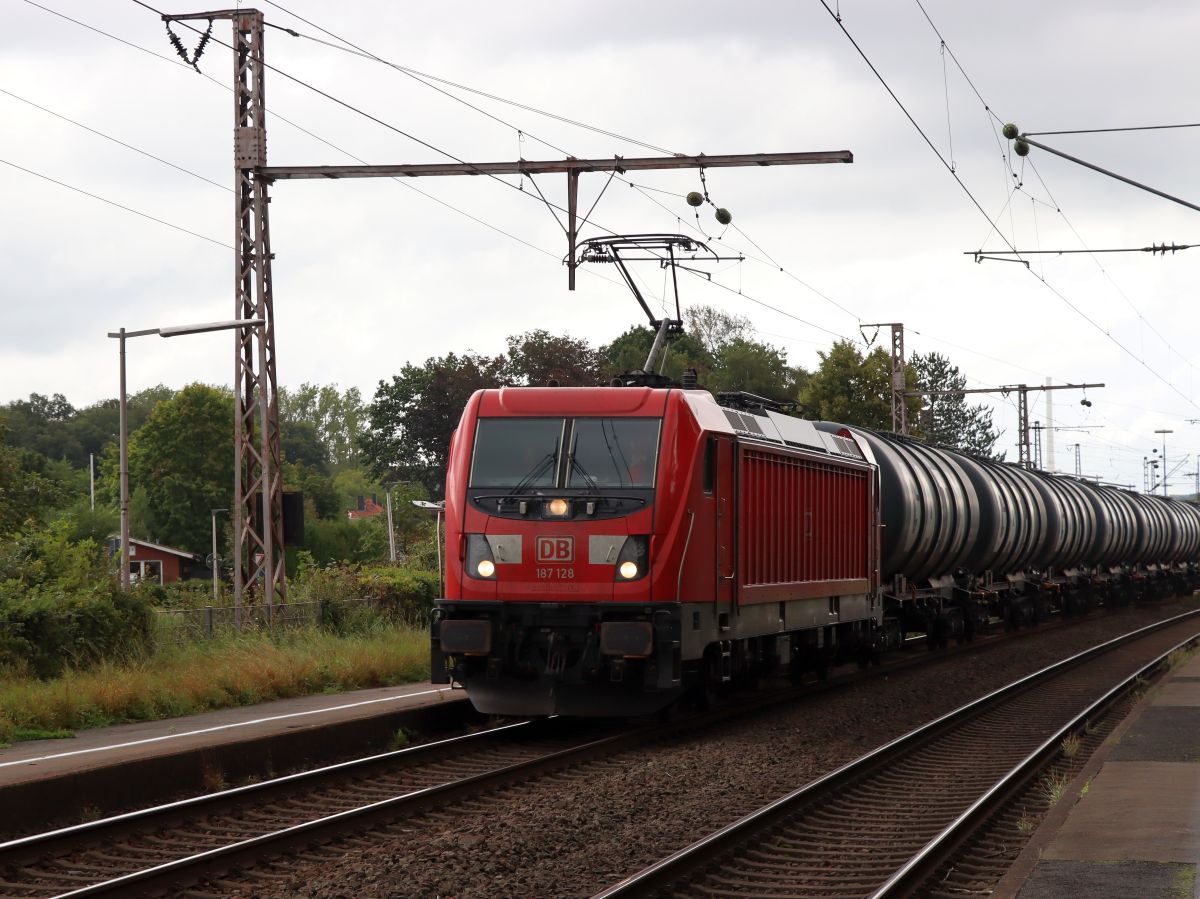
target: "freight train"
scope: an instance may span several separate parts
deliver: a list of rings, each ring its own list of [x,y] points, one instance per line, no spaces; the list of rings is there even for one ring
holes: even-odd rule
[[[764,675],[818,676],[840,659],[864,662],[922,632],[934,647],[1000,621],[1015,627],[1088,608],[1192,590],[1200,573],[1200,511],[1192,505],[999,463],[889,434],[793,417],[745,395],[723,405],[706,390],[647,386],[511,388],[478,391],[470,400],[452,439],[446,482],[446,597],[437,600],[431,636],[433,681],[461,683],[480,712],[519,715],[645,715],[664,708],[692,690],[709,691]]]

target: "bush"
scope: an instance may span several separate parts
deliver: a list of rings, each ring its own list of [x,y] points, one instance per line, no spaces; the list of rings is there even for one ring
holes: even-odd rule
[[[396,566],[375,566],[362,569],[358,574],[358,582],[362,596],[373,599],[401,619],[415,624],[428,622],[431,610],[440,590],[440,578],[437,572]]]
[[[26,672],[42,678],[59,676],[65,669],[84,667],[106,660],[144,657],[151,647],[151,606],[143,596],[121,592],[114,583],[86,592],[41,591],[20,599],[0,600],[0,668],[16,672]]]
[[[424,627],[439,591],[440,578],[436,572],[401,566],[316,565],[311,554],[302,550],[298,555],[298,574],[292,582],[291,601],[322,603],[321,624],[338,633],[364,633],[371,625],[371,620],[381,618],[391,622],[402,622]],[[360,600],[370,600],[369,605]]]

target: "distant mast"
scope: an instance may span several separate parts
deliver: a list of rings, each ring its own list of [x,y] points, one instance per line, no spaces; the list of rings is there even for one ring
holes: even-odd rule
[[[1055,434],[1053,404],[1053,391],[1047,390],[1046,395],[1046,417],[1047,423],[1046,446],[1046,471],[1053,473],[1057,471],[1054,438]],[[1050,387],[1053,380],[1048,376],[1045,380],[1045,386]]]

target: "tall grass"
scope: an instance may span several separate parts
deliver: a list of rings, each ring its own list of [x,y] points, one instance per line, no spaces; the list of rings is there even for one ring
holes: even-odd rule
[[[174,648],[165,648],[145,660],[107,661],[83,670],[69,670],[51,681],[0,673],[0,742],[43,731],[72,730],[124,722],[166,718],[287,697],[417,681],[430,676],[428,631],[420,627],[380,625],[364,633],[338,635],[315,628],[277,633],[250,633]]]

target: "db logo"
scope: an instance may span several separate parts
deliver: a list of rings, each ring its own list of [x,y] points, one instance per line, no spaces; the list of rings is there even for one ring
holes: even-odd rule
[[[536,541],[536,561],[541,562],[572,562],[574,558],[574,537],[538,537]]]

